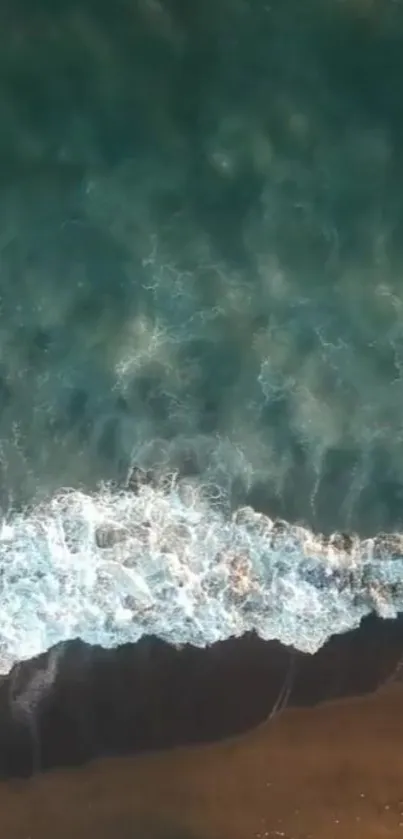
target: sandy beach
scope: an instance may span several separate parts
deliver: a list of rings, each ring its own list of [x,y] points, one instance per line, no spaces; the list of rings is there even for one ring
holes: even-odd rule
[[[396,684],[366,697],[323,704],[315,709],[290,709],[247,735],[212,746],[205,746],[131,758],[103,760],[75,770],[55,771],[28,781],[4,781],[0,787],[1,837],[5,839],[72,839],[138,839],[246,839],[250,837],[273,839],[335,839],[342,836],[357,839],[401,836],[403,831],[403,718],[402,714],[403,688]]]
[[[398,837],[403,832],[403,685],[401,681],[403,634],[402,622],[371,618],[353,633],[333,637],[317,655],[295,657],[291,678],[288,682],[290,650],[251,636],[201,651],[172,649],[151,640],[110,653],[75,643],[68,649],[54,682],[34,705],[35,693],[23,694],[31,705],[31,721],[10,703],[13,672],[0,684],[0,839],[175,839],[316,839]],[[45,655],[22,666],[19,686],[29,690],[36,673],[41,679],[52,662]],[[34,724],[37,728],[40,763],[35,765],[32,755]]]

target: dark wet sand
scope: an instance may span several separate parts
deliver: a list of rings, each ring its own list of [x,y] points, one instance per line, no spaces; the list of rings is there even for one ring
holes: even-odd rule
[[[8,781],[0,785],[1,837],[5,839],[116,839],[147,837],[154,839],[246,839],[250,837],[313,839],[395,837],[403,835],[403,687],[393,685],[369,697],[328,703],[313,709],[291,709],[246,736],[219,744],[131,758],[103,760],[79,769],[56,771],[29,781]]]
[[[273,641],[264,641],[253,633],[217,643],[205,649],[188,646],[175,648],[152,636],[144,637],[137,643],[108,651],[76,641],[19,665],[0,681],[0,778],[31,776],[33,770],[83,765],[92,759],[147,752],[218,741],[250,731],[283,707],[312,707],[321,702],[371,693],[393,677],[403,658],[403,620],[385,621],[372,616],[363,621],[359,629],[332,638],[314,655],[304,654]]]
[[[325,839],[342,836],[346,839],[403,836],[403,686],[402,682],[403,622],[368,618],[357,631],[333,638],[314,656],[303,656],[272,642],[263,642],[255,636],[225,642],[203,651],[189,647],[178,651],[152,638],[130,647],[108,652],[75,642],[68,648],[55,679],[43,697],[35,715],[43,773],[31,775],[33,748],[32,730],[23,714],[10,711],[10,687],[16,698],[49,663],[49,655],[24,664],[16,681],[6,677],[0,685],[0,839],[197,839],[275,839]],[[286,685],[287,709],[272,714]],[[190,745],[215,739],[214,745]]]

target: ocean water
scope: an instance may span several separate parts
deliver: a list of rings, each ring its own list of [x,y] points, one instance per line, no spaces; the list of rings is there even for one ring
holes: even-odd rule
[[[306,653],[315,653],[332,635],[353,629],[372,611],[384,618],[396,618],[403,609],[403,537],[382,537],[349,543],[346,537],[334,536],[329,540],[316,537],[308,529],[273,521],[245,506],[230,517],[195,486],[172,477],[160,487],[141,486],[137,492],[105,489],[91,495],[75,491],[61,492],[37,508],[10,516],[0,535],[0,555],[2,571],[2,610],[0,618],[0,666],[5,673],[15,661],[35,656],[64,641],[79,638],[88,643],[111,647],[139,640],[144,635],[154,635],[175,645],[190,643],[200,647],[253,631],[265,640],[275,640]]]
[[[152,631],[174,642],[203,644],[251,629],[314,653],[332,633],[352,628],[371,610],[390,618],[401,610],[401,555],[382,538],[382,562],[370,541],[377,533],[402,531],[403,439],[402,129],[403,9],[400,2],[320,2],[221,0],[191,6],[179,0],[60,3],[12,1],[0,11],[0,494],[2,521],[0,540],[0,657],[2,669],[72,636],[110,646]],[[358,539],[334,550],[312,534],[357,533]],[[127,485],[133,466],[152,471],[153,480],[135,489]],[[235,514],[243,506],[267,514],[258,526]],[[290,523],[274,538],[271,522],[278,516]]]

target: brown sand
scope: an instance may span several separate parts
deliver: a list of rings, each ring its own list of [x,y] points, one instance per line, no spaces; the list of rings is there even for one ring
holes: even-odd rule
[[[366,839],[403,836],[403,686],[393,685],[369,697],[328,703],[313,709],[291,709],[247,735],[213,746],[202,746],[151,755],[101,761],[80,769],[57,771],[26,781],[4,781],[0,788],[0,839],[137,839],[208,839],[246,839],[250,837],[313,839]]]
[[[332,638],[315,656],[305,656],[251,635],[200,651],[190,647],[178,651],[153,638],[109,653],[74,642],[66,652],[55,680],[49,687],[36,712],[41,767],[49,770],[22,781],[21,776],[32,771],[33,742],[26,717],[13,711],[9,700],[14,676],[6,677],[0,686],[0,834],[0,839],[246,839],[250,838],[327,839],[342,836],[346,839],[403,836],[403,688],[402,679],[403,620],[382,621],[374,617],[366,619],[356,631]],[[49,665],[50,654],[22,665],[18,683],[29,686],[34,675],[41,678]],[[288,673],[293,673],[285,711],[272,714]],[[214,745],[189,745],[215,739]],[[136,756],[120,756],[125,749]]]

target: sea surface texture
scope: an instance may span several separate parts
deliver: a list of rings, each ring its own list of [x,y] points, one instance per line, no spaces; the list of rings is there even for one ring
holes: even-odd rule
[[[112,647],[151,632],[168,641],[201,645],[252,630],[313,654],[332,635],[355,627],[368,612],[394,618],[403,608],[402,502],[403,498],[403,118],[401,91],[403,72],[403,8],[400,0],[320,0],[268,2],[261,0],[137,0],[6,1],[0,16],[0,671],[71,637]]]

